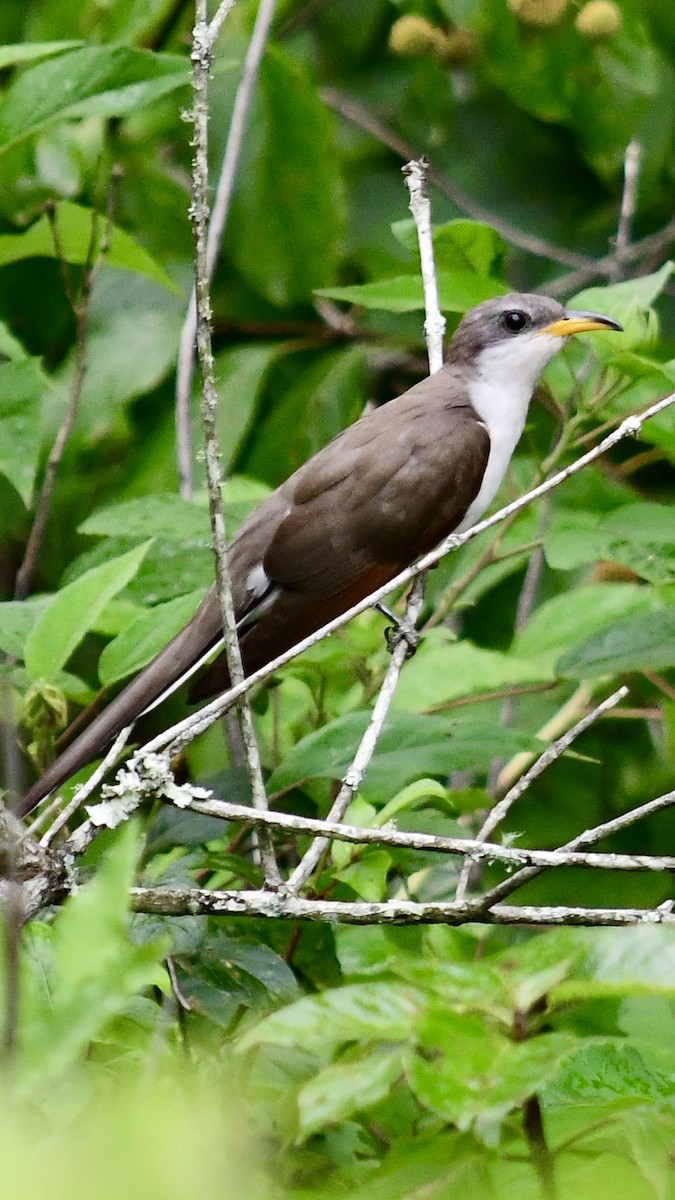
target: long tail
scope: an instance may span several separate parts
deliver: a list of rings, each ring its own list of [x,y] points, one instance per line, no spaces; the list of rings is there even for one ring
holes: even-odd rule
[[[120,731],[170,692],[218,640],[221,634],[221,628],[218,603],[212,591],[206,596],[191,622],[162,650],[158,656],[115,697],[84,731],[67,747],[20,801],[16,811],[22,816],[29,812],[45,797],[107,748]]]

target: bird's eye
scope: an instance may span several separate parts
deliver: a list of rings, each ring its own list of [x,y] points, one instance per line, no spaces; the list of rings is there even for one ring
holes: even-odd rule
[[[511,310],[503,314],[502,319],[502,323],[505,329],[512,333],[519,333],[528,327],[530,323],[528,316],[523,312],[519,310]]]

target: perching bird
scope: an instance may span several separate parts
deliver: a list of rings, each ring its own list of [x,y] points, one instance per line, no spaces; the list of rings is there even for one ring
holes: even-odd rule
[[[239,529],[228,554],[244,670],[250,674],[378,588],[452,532],[467,529],[480,518],[497,493],[523,429],[530,400],[541,373],[570,335],[593,330],[621,330],[619,323],[599,314],[566,310],[555,300],[538,295],[513,293],[481,303],[464,317],[452,340],[443,368],[389,403],[361,418],[324,447],[260,504]],[[219,603],[213,587],[186,628],[129,684],[58,757],[20,803],[23,814],[106,748],[118,732],[153,705],[201,660],[222,636]],[[224,654],[208,668],[200,692],[212,694],[228,686]]]

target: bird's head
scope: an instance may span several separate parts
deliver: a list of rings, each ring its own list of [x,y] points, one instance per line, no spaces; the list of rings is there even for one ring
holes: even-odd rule
[[[568,309],[552,298],[536,294],[512,293],[481,303],[465,315],[450,344],[447,361],[483,376],[490,374],[498,381],[503,376],[522,378],[524,386],[532,387],[547,364],[563,346],[567,337],[584,332],[604,330],[621,331],[622,326],[611,318],[597,313]]]

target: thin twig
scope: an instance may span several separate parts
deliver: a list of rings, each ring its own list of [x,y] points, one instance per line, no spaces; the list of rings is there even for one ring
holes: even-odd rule
[[[612,278],[615,270],[615,253],[610,253],[596,260],[594,268],[580,268],[543,285],[539,290],[554,297],[567,295],[583,288],[595,278]],[[648,260],[653,260],[653,270],[675,239],[675,217],[660,230],[649,235],[627,247],[623,257],[624,266],[632,265],[634,269],[639,262],[643,264]]]
[[[626,261],[626,255],[631,243],[633,220],[635,215],[642,149],[639,141],[633,138],[627,146],[624,158],[624,182],[619,219],[614,249],[615,265],[614,279],[621,279],[625,273]]]
[[[65,290],[76,319],[75,372],[64,417],[56,436],[47,460],[43,482],[36,504],[34,517],[23,559],[16,576],[15,599],[24,600],[30,593],[50,513],[57,475],[65,449],[76,421],[87,367],[88,310],[93,284],[107,254],[112,226],[116,192],[115,185],[120,173],[114,170],[108,197],[108,207],[99,248],[96,253],[99,227],[99,214],[93,212],[89,247],[79,295],[74,295],[58,228],[54,208],[51,204],[47,209],[56,256],[61,264]]]
[[[237,0],[222,0],[217,10],[208,27],[208,37],[211,50],[213,50],[224,23],[237,2]]]
[[[276,0],[261,0],[235,100],[212,211],[209,220],[206,255],[207,278],[210,283],[220,251],[228,219],[251,100],[276,5]],[[195,292],[193,288],[180,336],[176,383],[176,430],[178,467],[181,495],[190,500],[194,489],[191,421],[191,400],[196,328]],[[224,1],[210,25],[207,36],[211,51],[223,22],[236,0]]]
[[[306,650],[316,644],[423,571],[427,570],[445,556],[556,488],[595,461],[624,438],[637,436],[646,421],[670,407],[675,401],[674,391],[640,413],[629,416],[595,447],[536,487],[461,534],[452,534],[430,552],[342,614],[255,672],[192,715],[166,730],[137,752],[133,761],[139,761],[146,753],[158,753],[170,746],[172,754],[177,752],[205,730],[242,696]]]
[[[581,254],[561,248],[533,235],[527,234],[484,207],[456,184],[431,166],[428,173],[429,181],[461,210],[474,219],[487,223],[508,241],[531,254],[573,267],[594,270],[594,261]],[[323,88],[320,93],[323,100],[328,106],[375,138],[405,160],[419,159],[419,153],[356,101],[331,88]]]
[[[583,832],[560,848],[564,852],[576,852],[581,848],[595,843],[633,825],[637,822],[674,805],[675,801],[675,791],[671,791],[628,812]],[[541,869],[533,866],[521,870],[486,893],[482,899],[486,907],[492,906],[540,874]]]
[[[429,363],[429,373],[433,374],[443,367],[443,340],[446,328],[446,321],[441,312],[435,266],[430,204],[427,191],[427,179],[430,163],[425,159],[409,161],[402,169],[410,195],[410,208],[417,230],[423,286],[425,313],[424,330]]]
[[[192,52],[194,104],[194,151],[191,215],[195,246],[196,337],[201,380],[201,409],[204,434],[206,470],[217,585],[229,675],[234,685],[241,685],[244,675],[236,627],[236,620],[227,560],[227,536],[222,494],[222,479],[217,428],[218,401],[215,383],[211,330],[211,309],[207,253],[208,195],[208,87],[211,57],[206,20],[207,0],[197,0]],[[251,712],[247,701],[243,696],[238,705],[254,808],[266,809],[267,803],[260,759]],[[271,837],[262,831],[259,838],[262,863],[267,886],[277,886],[280,882]]]
[[[575,740],[607,711],[617,705],[628,693],[628,687],[621,687],[591,711],[585,715],[545,750],[533,764],[490,811],[476,836],[476,841],[485,842],[497,827],[505,818],[513,805],[542,773],[568,750]],[[475,860],[470,856],[465,860],[456,890],[456,900],[461,903],[466,896],[472,864]]]
[[[403,634],[396,643],[369,722],[353,761],[345,776],[338,795],[332,805],[327,818],[329,822],[340,822],[359,788],[380,736],[394,696],[402,668],[411,651]],[[329,843],[329,837],[319,837],[313,843],[289,878],[287,886],[291,892],[298,892],[314,872]],[[421,613],[424,599],[421,575],[414,583],[403,620],[413,631]]]
[[[228,821],[239,821],[295,834],[313,836],[350,843],[389,846],[405,849],[460,856],[473,855],[483,860],[499,862],[511,867],[535,868],[539,870],[554,868],[575,868],[609,870],[662,872],[675,869],[675,856],[664,856],[587,852],[568,846],[553,850],[542,850],[488,843],[473,839],[398,830],[389,826],[379,827],[366,827],[283,812],[255,810],[248,806],[214,798],[206,799],[191,798],[182,802],[182,806],[200,814]],[[675,803],[675,791],[650,802],[649,813],[661,810]],[[619,828],[631,823],[632,813],[615,819],[622,822]],[[72,843],[75,847],[83,829],[79,826]],[[648,806],[643,806],[638,816],[645,816]],[[587,831],[583,836],[587,838],[595,835],[596,831]]]
[[[392,656],[368,725],[329,814],[329,821],[340,822],[359,788],[376,747],[397,688],[402,668],[410,653],[410,636],[414,631],[424,604],[425,575],[421,574],[414,581],[392,651]],[[443,339],[446,323],[440,311],[434,255],[431,210],[426,187],[428,162],[422,160],[408,162],[403,170],[410,195],[410,207],[416,227],[420,253],[425,305],[425,329],[430,375],[443,367]],[[291,891],[298,892],[315,871],[328,845],[328,838],[319,838],[310,847],[290,877],[287,886]]]
[[[120,732],[109,750],[97,768],[82,786],[76,789],[75,793],[68,804],[59,814],[43,835],[39,844],[45,848],[49,846],[58,832],[63,828],[78,809],[93,793],[112,766],[122,751],[131,733],[133,726],[129,725]],[[29,832],[34,831],[38,823],[37,819],[30,828]]]

